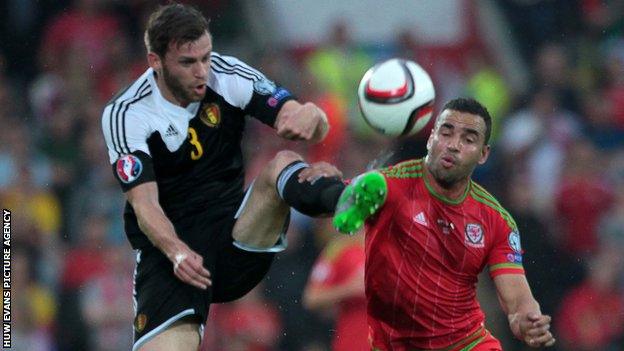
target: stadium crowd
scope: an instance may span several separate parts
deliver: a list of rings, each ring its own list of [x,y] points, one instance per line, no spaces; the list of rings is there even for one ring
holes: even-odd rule
[[[416,60],[432,75],[441,104],[447,96],[474,96],[489,108],[495,120],[491,160],[476,172],[476,180],[492,191],[515,217],[521,231],[527,277],[544,312],[553,315],[553,329],[558,341],[553,351],[623,350],[624,338],[624,2],[591,0],[522,2],[509,0],[494,2],[511,30],[507,34],[530,69],[529,85],[520,91],[511,87],[492,54],[477,43],[457,57],[429,54],[413,34],[397,29],[397,42],[378,45],[350,40],[348,21],[338,22],[324,34],[325,42],[313,47],[260,46],[240,23],[241,0],[207,0],[193,2],[212,19],[211,28],[221,54],[233,54],[252,61],[269,76],[289,87],[304,101],[313,101],[326,111],[332,128],[325,142],[305,148],[267,136],[272,132],[258,123],[249,122],[245,147],[248,182],[280,148],[296,149],[311,159],[334,162],[349,177],[375,166],[424,155],[423,134],[396,142],[372,133],[357,115],[356,85],[367,68],[381,59],[396,56]],[[141,27],[155,3],[148,1],[83,0],[45,2],[3,1],[0,51],[0,204],[13,212],[13,268],[13,344],[17,350],[127,350],[132,341],[132,271],[135,258],[124,236],[122,219],[123,199],[108,164],[100,123],[101,110],[114,93],[135,79],[146,67]],[[289,248],[278,256],[265,282],[241,300],[211,307],[212,321],[207,325],[202,350],[328,350],[334,327],[331,317],[304,309],[302,294],[315,259],[329,239],[338,235],[325,222],[294,214],[288,234]],[[488,277],[480,281],[481,304],[489,314],[490,328],[508,350],[521,350],[520,342],[513,342]]]

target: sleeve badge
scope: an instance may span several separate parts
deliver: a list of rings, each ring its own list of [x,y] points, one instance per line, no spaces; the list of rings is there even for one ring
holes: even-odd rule
[[[139,158],[133,155],[129,154],[121,157],[116,161],[116,173],[118,177],[122,182],[126,184],[130,183],[134,181],[139,177],[142,172],[142,164]]]
[[[522,253],[522,250],[520,240],[520,236],[518,232],[519,231],[513,230],[515,231],[510,232],[508,239],[509,245],[515,253]]]

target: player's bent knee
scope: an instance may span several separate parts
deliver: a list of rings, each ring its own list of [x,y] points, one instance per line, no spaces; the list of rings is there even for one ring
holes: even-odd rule
[[[298,161],[302,161],[303,157],[297,153],[293,151],[289,150],[283,150],[278,152],[274,158],[270,162],[267,168],[268,168],[270,175],[270,181],[275,182],[279,176],[282,170],[292,163]]]

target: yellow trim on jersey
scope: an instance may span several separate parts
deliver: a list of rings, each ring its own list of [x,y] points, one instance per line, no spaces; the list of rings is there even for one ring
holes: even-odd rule
[[[502,263],[498,264],[495,264],[489,267],[490,271],[493,271],[499,269],[511,268],[512,269],[524,269],[522,265],[523,264],[513,263]]]

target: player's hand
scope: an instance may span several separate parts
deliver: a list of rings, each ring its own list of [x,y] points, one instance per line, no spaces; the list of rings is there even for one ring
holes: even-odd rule
[[[210,272],[203,266],[203,257],[192,250],[188,246],[182,242],[180,242],[172,253],[168,253],[167,256],[172,263],[175,276],[182,281],[186,283],[205,290],[212,285],[211,276]]]
[[[328,177],[326,178],[336,177],[342,179],[343,173],[334,166],[326,162],[318,162],[310,165],[310,167],[304,169],[299,173],[298,178],[299,183],[303,183],[304,181],[313,182],[322,177]]]
[[[327,118],[324,112],[314,104],[309,102],[304,104],[300,104],[294,101],[289,101],[282,107],[282,111],[280,111],[276,125],[277,134],[282,137],[291,140],[305,140],[314,142],[318,142],[324,139],[329,129]]]
[[[535,348],[544,347],[549,347],[555,344],[556,340],[550,331],[550,327],[551,317],[547,315],[546,315],[533,312],[516,317],[520,318],[519,323],[520,339],[530,346]]]

